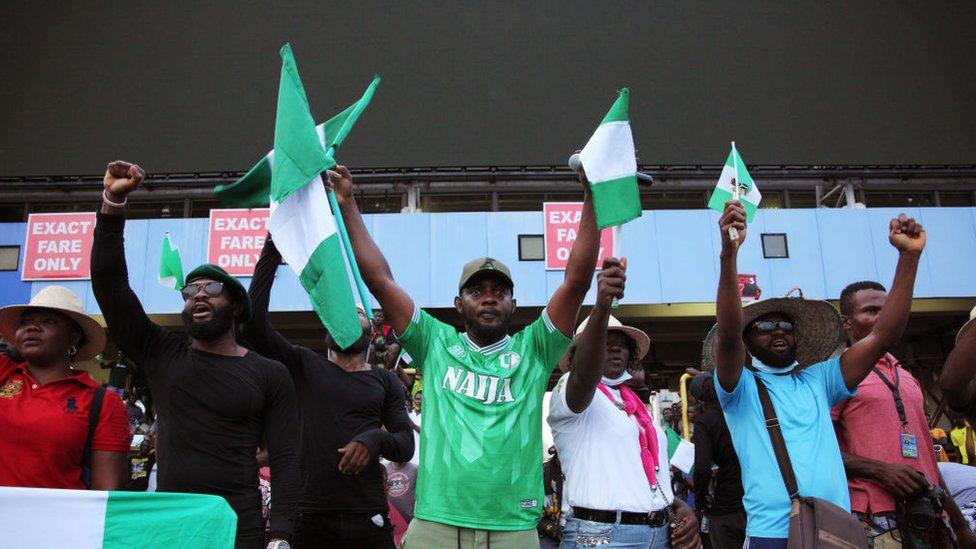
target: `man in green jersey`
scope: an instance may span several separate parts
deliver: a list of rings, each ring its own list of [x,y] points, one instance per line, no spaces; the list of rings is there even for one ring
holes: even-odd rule
[[[423,312],[396,283],[386,260],[366,230],[353,195],[350,173],[342,165],[327,173],[337,195],[352,246],[366,285],[379,302],[402,345],[422,371],[424,379],[424,417],[420,447],[420,467],[417,484],[415,516],[404,539],[404,549],[424,549],[432,547],[490,547],[495,549],[539,547],[535,528],[543,506],[541,419],[542,400],[550,373],[569,346],[578,311],[593,278],[599,243],[589,189],[583,174],[584,202],[578,235],[568,260],[564,280],[538,319],[513,336],[507,330],[516,305],[509,268],[495,258],[483,257],[468,262],[463,268],[454,304],[466,328],[463,333]]]

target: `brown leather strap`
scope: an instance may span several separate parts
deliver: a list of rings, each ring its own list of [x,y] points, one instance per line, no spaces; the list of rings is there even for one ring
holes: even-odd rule
[[[776,459],[790,498],[795,499],[799,497],[795,475],[776,413],[766,387],[758,375],[754,375],[760,401],[767,429],[769,434]]]

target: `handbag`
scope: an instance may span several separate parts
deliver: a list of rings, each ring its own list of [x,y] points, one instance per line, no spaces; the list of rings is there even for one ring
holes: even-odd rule
[[[787,549],[867,549],[868,545],[865,532],[859,521],[848,511],[828,501],[818,498],[801,496],[798,491],[795,475],[775,410],[767,390],[760,378],[755,377],[760,402],[776,459],[791,501]]]

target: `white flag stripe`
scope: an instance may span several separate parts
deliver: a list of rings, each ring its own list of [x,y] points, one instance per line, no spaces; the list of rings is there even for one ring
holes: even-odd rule
[[[598,127],[580,154],[580,160],[586,172],[587,178],[591,183],[597,183],[629,176],[634,176],[637,170],[633,140],[629,122],[623,121],[602,124]]]
[[[733,177],[735,177],[735,170],[733,166],[725,165],[720,175],[719,181],[717,186],[733,194],[735,194],[731,184]],[[756,184],[753,184],[749,190],[745,195],[739,195],[739,199],[758,205],[761,200],[761,194]]]
[[[2,488],[4,502],[17,501],[16,505],[4,506],[0,526],[7,547],[21,543],[33,547],[68,547],[80,549],[102,549],[108,492],[100,491],[23,488]]]
[[[316,175],[310,182],[287,197],[283,203],[270,203],[269,227],[276,245],[295,273],[301,275],[311,256],[321,242],[337,232],[335,221],[331,215],[324,215],[322,209],[328,207],[328,200],[320,174]]]

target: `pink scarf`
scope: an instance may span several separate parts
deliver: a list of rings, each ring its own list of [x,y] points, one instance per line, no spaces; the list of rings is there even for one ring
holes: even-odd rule
[[[656,472],[658,465],[658,441],[653,422],[644,405],[633,391],[625,385],[621,384],[619,389],[624,405],[624,410],[628,416],[633,416],[639,427],[639,436],[640,456],[642,464],[650,486],[656,486]],[[609,400],[616,405],[616,402],[606,386],[601,382],[597,386]]]

